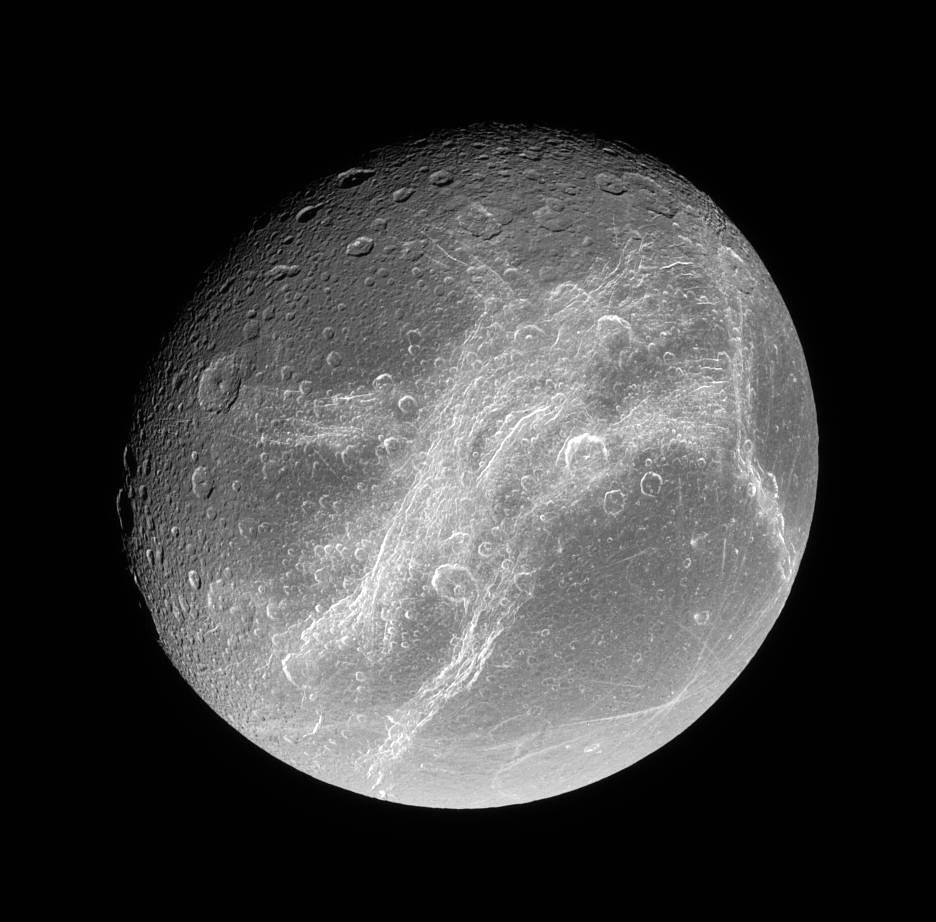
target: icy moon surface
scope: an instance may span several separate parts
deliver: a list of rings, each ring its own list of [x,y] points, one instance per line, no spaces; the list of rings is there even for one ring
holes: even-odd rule
[[[338,174],[322,177],[255,223],[222,263],[211,267],[141,380],[117,503],[128,559],[169,658],[198,694],[250,741],[315,778],[374,797],[436,807],[484,807],[546,798],[616,773],[671,740],[713,703],[750,660],[784,605],[806,542],[815,498],[818,437],[814,404],[802,349],[782,298],[752,247],[713,202],[665,165],[619,144],[542,129],[497,125],[465,128],[376,151]]]

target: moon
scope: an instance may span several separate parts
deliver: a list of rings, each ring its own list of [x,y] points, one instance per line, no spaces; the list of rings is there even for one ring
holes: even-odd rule
[[[670,741],[709,708],[748,663],[782,610],[806,544],[815,501],[818,455],[816,412],[803,350],[780,294],[757,254],[713,201],[666,165],[620,142],[525,125],[483,124],[379,148],[335,175],[320,176],[263,216],[203,278],[140,379],[116,505],[128,562],[171,663],[214,711],[267,753],[320,780],[368,796],[425,807],[478,808],[536,801],[587,785],[622,770]]]

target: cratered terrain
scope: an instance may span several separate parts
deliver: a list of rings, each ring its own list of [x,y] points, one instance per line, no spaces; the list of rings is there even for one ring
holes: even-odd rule
[[[480,125],[393,144],[312,182],[255,224],[204,277],[141,379],[117,504],[128,560],[172,664],[211,707],[251,741],[304,773],[364,795],[435,807],[484,807],[537,800],[577,788],[622,770],[675,737],[709,707],[746,666],[783,608],[806,543],[816,492],[818,425],[804,356],[789,314],[764,264],[716,204],[667,166],[623,144],[560,131],[512,125]]]

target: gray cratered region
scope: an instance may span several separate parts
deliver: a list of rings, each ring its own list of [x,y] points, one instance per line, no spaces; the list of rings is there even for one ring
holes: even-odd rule
[[[668,167],[621,145],[544,129],[478,125],[381,150],[297,194],[252,229],[208,275],[154,359],[141,388],[118,506],[130,563],[172,663],[215,711],[263,749],[316,778],[369,795],[423,806],[480,807],[534,800],[574,789],[619,771],[672,739],[711,705],[750,660],[785,603],[807,538],[815,496],[818,436],[805,360],[788,312],[764,266],[737,230],[710,200]]]

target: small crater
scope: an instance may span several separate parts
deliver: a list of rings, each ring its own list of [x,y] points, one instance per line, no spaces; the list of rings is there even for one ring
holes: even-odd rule
[[[562,453],[565,466],[570,471],[600,466],[607,462],[609,456],[604,438],[590,433],[582,433],[567,440]]]
[[[234,352],[214,359],[201,375],[198,388],[198,401],[201,408],[209,412],[220,413],[229,409],[237,399],[242,381],[241,372],[237,365]]]
[[[467,604],[468,600],[474,596],[476,592],[475,578],[467,567],[457,564],[444,564],[436,568],[431,579],[431,586],[441,598],[447,601]]]
[[[375,174],[375,170],[364,168],[352,168],[337,175],[337,185],[342,188],[348,188],[357,186],[369,179]]]
[[[600,172],[594,176],[595,184],[599,190],[614,195],[619,195],[623,193],[626,187],[623,180],[619,177],[607,172]]]
[[[609,515],[616,516],[622,513],[625,507],[625,497],[622,491],[616,489],[605,492],[603,503],[604,511]]]
[[[647,496],[658,497],[662,489],[663,479],[658,473],[652,471],[648,471],[641,477],[640,486],[641,493]]]
[[[309,205],[302,208],[298,211],[295,218],[298,223],[306,223],[314,218],[322,206],[319,203],[314,205]]]
[[[374,249],[374,240],[366,236],[360,236],[346,246],[346,255],[356,257],[360,257],[368,254]]]
[[[208,470],[205,466],[197,466],[191,476],[192,490],[195,496],[201,499],[207,499],[213,491],[214,486],[213,480]]]

